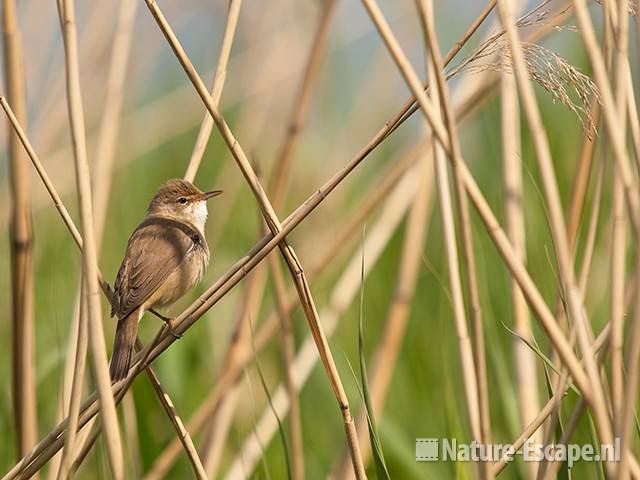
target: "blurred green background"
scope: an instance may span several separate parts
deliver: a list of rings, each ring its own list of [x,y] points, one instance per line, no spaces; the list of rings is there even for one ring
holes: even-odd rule
[[[391,478],[472,478],[470,464],[415,462],[416,437],[455,437],[460,441],[470,441],[450,299],[440,217],[435,200],[407,330],[384,409],[377,421]],[[168,178],[183,176],[204,110],[156,28],[143,3],[138,9],[121,130],[103,250],[98,264],[112,284],[130,234],[142,218],[154,190]],[[409,95],[358,1],[342,2],[335,13],[328,50],[295,159],[290,192],[280,215],[282,219],[357,152]],[[277,1],[273,7],[255,0],[244,2],[222,102],[224,116],[253,161],[268,175],[280,143],[320,9],[320,2]],[[41,437],[55,425],[69,331],[79,279],[80,255],[38,180],[33,177],[36,292],[36,345],[39,429]],[[37,1],[19,2],[19,19],[25,41],[30,127],[35,146],[76,221],[78,217],[64,101],[60,41],[53,3],[34,16]],[[472,218],[485,327],[493,441],[507,443],[519,436],[511,335],[503,325],[512,326],[509,276],[476,214]],[[207,234],[215,261],[200,284],[168,312],[176,315],[249,250],[260,234],[259,210],[238,169],[223,167],[232,161],[218,134],[214,131],[195,182],[202,189],[223,188],[227,193],[211,203]],[[243,281],[154,363],[183,420],[189,418],[208,393],[217,378],[245,285]],[[417,113],[376,151],[289,237],[304,266],[341,227],[380,178],[380,173],[421,137],[422,120]],[[339,412],[324,371],[316,365],[300,394],[307,478],[324,478],[343,451],[344,437]],[[11,394],[11,346],[7,163],[5,153],[0,159],[1,229],[0,256],[0,417],[0,470],[7,471],[16,460]],[[501,182],[500,106],[495,95],[459,127],[466,161],[496,214],[503,221],[504,191]],[[100,114],[116,6],[78,4],[82,73],[89,136],[94,133]],[[528,265],[530,273],[550,306],[554,304],[557,286],[551,239],[542,203],[535,158],[524,125],[522,153]],[[224,26],[226,2],[160,2],[194,62],[209,84]],[[367,359],[379,341],[395,285],[404,229],[404,219],[365,280],[363,321]],[[583,134],[574,115],[539,88],[539,98],[565,206]],[[133,385],[143,473],[175,435],[146,378],[140,376]],[[253,366],[248,371],[220,469],[222,476],[266,407],[266,398]],[[330,343],[355,416],[362,407],[348,363],[358,366],[357,331],[359,311],[357,298],[343,315]],[[422,40],[412,1],[380,2],[417,68],[422,72]],[[447,50],[485,3],[463,1],[437,2],[438,32],[443,50]],[[320,312],[327,305],[336,281],[352,255],[359,256],[358,235],[311,286]],[[265,452],[251,478],[285,478],[284,453],[277,434],[264,445]],[[605,193],[591,277],[606,278],[609,198]],[[561,33],[545,44],[586,73],[590,71],[573,33]],[[259,360],[271,393],[283,379],[279,339],[271,342]],[[605,321],[608,299],[605,281],[590,282],[586,299],[596,332]],[[109,478],[102,441],[80,471],[79,478]],[[274,309],[271,281],[267,283],[259,316],[251,321],[257,325]],[[98,46],[87,47],[93,16],[106,19]],[[161,324],[147,313],[139,331],[142,339],[149,342]],[[309,335],[305,317],[299,311],[294,315],[297,345]],[[192,470],[182,453],[169,478],[188,478]],[[573,478],[596,478],[596,465],[577,464]],[[103,300],[106,341],[110,352],[114,323]],[[503,471],[501,478],[525,478],[521,461]],[[584,418],[573,441],[590,440],[588,421]],[[571,392],[563,403],[564,422],[577,398]],[[534,320],[534,334],[545,352],[549,346]],[[491,29],[483,26],[472,46]],[[544,384],[540,384],[541,400],[549,398]],[[378,211],[361,226],[374,225]],[[149,106],[158,105],[154,115],[145,115]],[[183,94],[170,101],[177,88]],[[486,25],[496,24],[493,14]]]

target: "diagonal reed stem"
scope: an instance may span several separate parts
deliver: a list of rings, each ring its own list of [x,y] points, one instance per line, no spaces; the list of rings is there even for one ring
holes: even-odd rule
[[[301,265],[293,249],[283,237],[279,247],[288,266],[297,289],[303,309],[306,315],[324,366],[343,418],[344,426],[351,450],[353,466],[358,479],[366,477],[360,456],[354,422],[350,412],[348,400],[327,341],[320,323],[316,307],[307,281]],[[154,0],[146,0],[147,5],[196,90],[207,107],[215,123],[254,194],[269,228],[274,235],[283,231],[276,214],[244,152],[237,141],[217,108],[203,83],[160,9]]]

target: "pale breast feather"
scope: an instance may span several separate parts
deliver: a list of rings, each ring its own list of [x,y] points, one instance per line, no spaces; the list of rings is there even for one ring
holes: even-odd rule
[[[112,314],[121,319],[146,301],[159,287],[176,268],[197,250],[203,250],[208,261],[209,251],[205,239],[194,227],[184,223],[161,217],[148,217],[134,232],[129,240],[126,254],[116,279],[112,304]]]

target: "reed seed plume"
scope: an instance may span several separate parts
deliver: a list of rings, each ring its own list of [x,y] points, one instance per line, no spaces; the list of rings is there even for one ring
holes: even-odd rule
[[[636,16],[637,11],[638,7],[638,0],[628,0],[628,6],[627,4],[628,10],[628,15],[631,16]],[[593,0],[600,5],[604,5],[604,0]]]
[[[591,140],[597,132],[592,115],[592,106],[594,102],[601,102],[597,87],[591,78],[581,72],[560,55],[538,44],[524,43],[522,45],[528,71],[532,79],[552,96],[554,102],[558,101],[567,107],[578,117],[584,130]],[[481,48],[463,68],[467,72],[478,73],[488,71],[513,73],[512,60],[509,43],[506,39],[501,37]]]

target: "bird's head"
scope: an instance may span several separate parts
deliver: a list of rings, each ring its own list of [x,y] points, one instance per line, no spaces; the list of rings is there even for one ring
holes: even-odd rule
[[[199,189],[190,182],[182,179],[171,179],[161,186],[154,196],[149,205],[148,210],[149,215],[167,216],[177,220],[189,222],[204,232],[204,228],[208,213],[206,202],[210,198],[214,197],[221,194],[223,190],[213,190],[208,192],[204,192]]]

